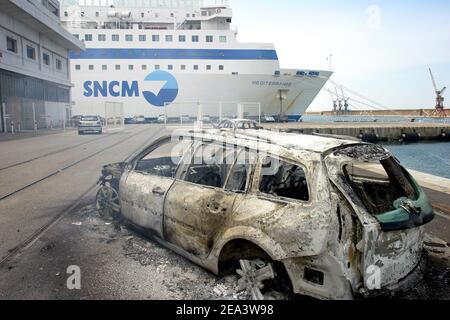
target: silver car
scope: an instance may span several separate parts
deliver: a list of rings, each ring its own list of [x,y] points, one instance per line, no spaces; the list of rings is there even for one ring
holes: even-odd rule
[[[424,226],[434,218],[434,212],[424,192],[414,179],[390,152],[380,146],[335,138],[280,133],[261,130],[245,130],[237,134],[219,130],[191,130],[160,139],[124,163],[106,166],[103,171],[96,203],[100,213],[106,216],[121,215],[122,219],[163,245],[218,275],[233,273],[239,275],[238,290],[247,290],[254,299],[290,298],[297,294],[323,299],[351,299],[407,290],[414,287],[423,274],[423,256]]]
[[[81,116],[78,127],[78,134],[80,135],[88,133],[94,133],[101,134],[103,133],[102,124],[101,118],[98,116]]]

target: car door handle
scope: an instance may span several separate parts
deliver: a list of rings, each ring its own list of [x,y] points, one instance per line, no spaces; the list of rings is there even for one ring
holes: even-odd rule
[[[153,189],[152,192],[155,195],[159,196],[163,196],[165,195],[165,191],[159,187],[157,187]]]

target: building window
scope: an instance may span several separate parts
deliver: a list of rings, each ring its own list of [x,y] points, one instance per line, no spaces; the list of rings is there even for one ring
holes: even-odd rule
[[[75,64],[75,70],[81,70],[81,66],[77,64],[76,66]]]
[[[62,70],[62,61],[60,59],[56,59],[56,69],[58,70]]]
[[[220,42],[222,43],[226,43],[227,41],[227,37],[225,36],[220,36]]]
[[[134,70],[134,65],[128,65],[128,69],[130,70]]]
[[[198,65],[194,65],[194,70],[199,70],[199,66]]]
[[[14,39],[10,37],[7,37],[7,50],[11,52],[17,53],[17,40]]]
[[[112,41],[116,42],[119,41],[120,38],[118,34],[113,34],[112,37]]]
[[[89,65],[88,68],[90,70],[94,70],[94,65]]]
[[[45,65],[50,66],[50,55],[47,53],[43,53],[43,61]]]
[[[186,36],[184,35],[180,35],[179,38],[179,42],[186,42]]]
[[[128,35],[125,36],[125,40],[128,42],[134,41],[133,40],[133,35],[128,34]]]
[[[173,42],[173,36],[171,35],[166,35],[165,37],[165,41],[168,42]]]
[[[104,34],[99,34],[98,37],[98,41],[102,42],[106,41],[106,35]]]
[[[186,65],[181,65],[180,69],[182,70],[186,70]]]
[[[206,37],[206,42],[208,43],[212,43],[213,41],[213,36],[209,36],[211,35],[207,36]]]
[[[224,65],[219,65],[219,70],[222,71],[224,70]]]
[[[160,65],[155,65],[155,70],[160,70]]]
[[[92,34],[85,34],[84,40],[88,42],[93,40],[93,38]]]
[[[211,65],[207,65],[206,68],[206,70],[212,70],[212,66]]]
[[[168,65],[168,70],[173,70],[173,65]]]
[[[34,60],[36,60],[36,49],[33,47],[27,45],[26,47],[27,57],[28,58]]]
[[[199,42],[199,36],[197,35],[193,35],[192,38],[192,42]]]
[[[107,65],[102,65],[102,70],[105,70],[103,71],[107,70]]]
[[[158,35],[152,35],[152,41],[155,42],[159,42],[160,40],[160,36]]]
[[[147,65],[142,65],[142,70],[147,70]]]
[[[141,42],[145,42],[146,40],[146,35],[139,35],[139,41]]]
[[[115,65],[115,70],[120,70],[121,68],[121,66],[119,65]]]

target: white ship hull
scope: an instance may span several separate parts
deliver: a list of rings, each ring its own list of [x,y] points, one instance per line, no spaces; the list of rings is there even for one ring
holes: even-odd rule
[[[178,93],[176,99],[165,107],[152,105],[145,98],[142,92],[147,90],[153,92],[157,95],[164,83],[153,84],[143,81],[150,72],[130,71],[121,73],[120,79],[116,79],[106,73],[94,73],[87,78],[85,74],[73,74],[74,87],[72,91],[72,98],[75,103],[73,107],[73,114],[104,114],[106,102],[116,102],[123,103],[125,117],[143,116],[148,117],[157,117],[166,112],[171,116],[189,115],[196,116],[198,111],[197,104],[201,104],[203,108],[203,113],[212,116],[219,116],[220,112],[227,114],[236,110],[236,103],[243,103],[244,111],[254,116],[255,112],[259,112],[256,103],[260,103],[261,114],[270,115],[279,115],[282,107],[282,114],[289,116],[291,120],[297,120],[302,116],[324,85],[330,76],[331,72],[320,72],[320,76],[316,77],[302,76],[295,76],[297,70],[284,70],[281,76],[257,74],[228,75],[224,74],[182,74],[172,73],[178,84]],[[124,80],[130,88],[134,82],[139,89],[123,96],[121,87]],[[120,83],[113,88],[112,95],[109,89],[112,79]],[[280,90],[282,91],[283,98],[280,102]],[[218,110],[221,103],[223,110]],[[116,93],[121,95],[115,98]]]

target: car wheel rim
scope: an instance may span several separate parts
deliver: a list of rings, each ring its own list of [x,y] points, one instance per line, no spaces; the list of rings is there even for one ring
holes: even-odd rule
[[[276,276],[274,269],[272,264],[267,264],[259,260],[252,261],[246,260],[240,260],[240,267],[242,268],[237,270],[237,274],[241,277],[238,281],[238,291],[242,291],[246,290],[253,300],[267,300],[261,290],[265,287],[263,282],[267,280],[273,280]]]

